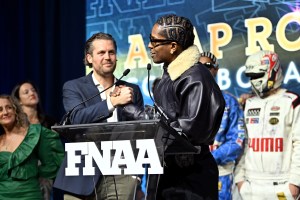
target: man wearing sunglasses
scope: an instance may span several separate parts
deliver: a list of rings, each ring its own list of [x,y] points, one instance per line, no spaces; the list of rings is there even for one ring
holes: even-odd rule
[[[232,200],[233,182],[233,170],[236,162],[242,152],[242,145],[244,141],[244,136],[245,134],[243,118],[243,112],[240,108],[237,100],[232,94],[223,91],[223,96],[225,100],[225,109],[223,115],[221,124],[214,141],[213,145],[210,145],[210,150],[218,165],[219,173],[219,200]],[[206,66],[215,78],[219,69],[216,57],[210,52],[202,52],[199,61],[205,66]]]
[[[187,200],[198,199],[218,199],[218,170],[217,165],[209,149],[209,145],[213,143],[215,135],[219,129],[225,105],[224,99],[219,87],[204,65],[199,63],[200,52],[196,45],[194,45],[194,38],[193,25],[190,20],[184,17],[175,15],[163,15],[155,23],[152,29],[148,46],[153,62],[157,64],[163,63],[163,74],[154,91],[154,97],[156,104],[164,114],[162,117],[168,120],[161,120],[172,130],[174,129],[179,132],[175,136],[174,131],[170,131],[163,136],[167,151],[174,146],[182,151],[179,155],[178,152],[166,155],[164,159],[164,174],[160,175],[156,198],[158,200],[166,200],[183,199]],[[186,153],[183,145],[177,143],[184,140],[194,146],[201,147],[201,151],[194,154]],[[133,114],[139,112],[135,109],[131,109]]]

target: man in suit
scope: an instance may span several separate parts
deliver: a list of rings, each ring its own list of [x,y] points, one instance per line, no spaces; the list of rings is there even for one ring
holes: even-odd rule
[[[117,47],[116,42],[110,34],[102,33],[97,33],[92,36],[86,41],[85,48],[85,64],[92,68],[92,72],[86,76],[66,82],[63,87],[63,101],[64,107],[67,112],[73,109],[69,116],[71,124],[78,124],[102,122],[106,120],[108,122],[125,121],[126,117],[122,113],[123,107],[128,104],[133,104],[143,109],[144,104],[141,92],[138,86],[125,81],[117,80],[113,74],[116,68],[117,58]],[[132,192],[137,180],[129,176],[111,176],[101,177],[100,170],[96,171],[96,176],[64,176],[66,164],[65,161],[59,172],[54,186],[66,191],[64,199],[95,199],[95,195],[99,199],[105,199],[112,195],[118,195],[118,199],[133,199]],[[82,102],[100,92],[103,91],[100,95],[83,103]],[[115,82],[116,86],[111,87]]]

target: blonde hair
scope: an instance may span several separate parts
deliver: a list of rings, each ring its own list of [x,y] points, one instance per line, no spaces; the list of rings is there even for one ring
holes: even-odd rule
[[[13,108],[15,112],[16,117],[15,126],[20,127],[25,127],[29,126],[29,122],[27,116],[23,111],[20,105],[17,100],[16,100],[10,96],[5,94],[1,94],[3,95],[0,95],[0,99],[7,99],[11,103]],[[3,134],[4,132],[4,130],[1,124],[0,127],[0,134]]]

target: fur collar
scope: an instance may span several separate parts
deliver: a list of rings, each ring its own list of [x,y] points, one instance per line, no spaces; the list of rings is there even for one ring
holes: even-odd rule
[[[196,45],[192,45],[194,46],[191,46],[182,52],[175,60],[170,63],[167,70],[169,74],[172,81],[176,80],[178,77],[191,67],[196,63],[199,62],[200,54],[198,47]]]

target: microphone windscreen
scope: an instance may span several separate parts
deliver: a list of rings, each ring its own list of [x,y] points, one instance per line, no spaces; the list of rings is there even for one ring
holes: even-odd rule
[[[126,69],[123,73],[123,76],[126,76],[130,71],[130,69]]]
[[[151,64],[149,62],[147,65],[147,70],[151,70]]]

